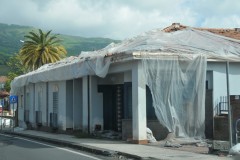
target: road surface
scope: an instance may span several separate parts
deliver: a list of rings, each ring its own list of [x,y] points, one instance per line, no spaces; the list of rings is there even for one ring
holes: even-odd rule
[[[84,152],[73,150],[67,148],[63,148],[48,144],[32,140],[29,140],[24,138],[11,136],[3,134],[0,134],[0,160],[98,160],[109,159],[109,157],[103,158],[105,157],[99,158],[101,156],[87,154]]]

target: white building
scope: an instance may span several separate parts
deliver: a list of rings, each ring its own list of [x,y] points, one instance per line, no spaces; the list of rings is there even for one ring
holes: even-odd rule
[[[45,65],[37,70],[18,77],[12,83],[11,94],[19,95],[18,114],[19,125],[23,127],[26,123],[34,128],[45,129],[57,129],[62,131],[73,130],[80,130],[84,132],[92,132],[96,130],[113,130],[122,133],[124,138],[132,138],[134,143],[146,143],[146,127],[150,128],[158,139],[165,138],[168,132],[174,132],[176,136],[204,136],[205,123],[210,131],[207,136],[211,136],[213,128],[212,118],[217,112],[221,97],[227,96],[226,85],[226,61],[230,62],[229,76],[230,80],[230,95],[240,95],[240,41],[208,32],[186,27],[179,24],[175,24],[163,30],[154,30],[124,41],[119,44],[112,44],[101,50],[92,52],[82,53],[77,57],[70,57],[56,63]],[[180,30],[175,32],[171,30]],[[205,93],[207,97],[205,102]]]

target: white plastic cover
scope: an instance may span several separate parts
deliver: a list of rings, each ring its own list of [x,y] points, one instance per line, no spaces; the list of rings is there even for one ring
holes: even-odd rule
[[[195,55],[193,59],[189,59],[182,57],[173,57],[170,59],[154,58],[156,59],[146,58],[142,60],[146,78],[146,82],[150,89],[152,96],[155,113],[160,123],[167,127],[169,131],[175,133],[179,137],[204,137],[204,133],[205,127],[204,123],[205,121],[205,90],[206,68],[206,58],[201,55]]]
[[[69,57],[58,62],[50,64],[47,64],[39,68],[38,70],[30,72],[24,75],[17,77],[12,81],[11,86],[11,94],[17,94],[20,88],[31,83],[45,82],[54,81],[59,81],[72,79],[82,77],[88,75],[96,75],[100,77],[105,77],[108,72],[108,69],[111,63],[110,58],[104,58],[103,56],[99,55],[100,56],[84,57],[86,56],[73,57]]]
[[[87,75],[100,75],[98,76],[103,77],[108,73],[108,69],[110,65],[110,58],[106,58],[105,55],[110,55],[117,56],[118,53],[131,54],[136,51],[149,53],[156,52],[160,55],[163,53],[170,53],[174,55],[179,55],[184,54],[190,57],[194,54],[205,54],[208,58],[225,59],[235,60],[239,61],[240,49],[240,41],[238,40],[216,35],[209,32],[196,30],[189,28],[187,29],[170,33],[166,33],[160,30],[160,29],[149,31],[131,39],[128,39],[118,44],[111,44],[105,48],[101,50],[90,52],[83,52],[77,57],[69,57],[61,61],[57,62],[53,64],[48,64],[43,66],[37,70],[18,77],[14,79],[11,85],[11,93],[13,94],[17,92],[17,88],[22,87],[30,83],[44,82],[51,81],[64,80],[76,78],[81,77]]]
[[[160,56],[163,53],[171,53],[174,55],[182,55],[180,54],[188,55],[189,58],[194,54],[203,54],[207,56],[207,58],[214,58],[220,60],[227,60],[240,61],[240,40],[233,39],[222,36],[205,31],[201,31],[192,29],[188,27],[187,29],[169,33],[164,32],[159,29],[153,30],[142,34],[138,36],[131,39],[128,39],[119,44],[112,44],[105,49],[98,51],[100,52],[95,52],[96,54],[100,53],[106,54],[110,53],[111,54],[125,53],[125,54],[129,53],[130,54],[137,51],[142,52],[147,52],[149,53],[154,52],[158,52]]]
[[[240,143],[237,143],[237,144],[230,148],[229,153],[231,155],[238,155],[238,158],[240,158],[239,155],[240,157]]]

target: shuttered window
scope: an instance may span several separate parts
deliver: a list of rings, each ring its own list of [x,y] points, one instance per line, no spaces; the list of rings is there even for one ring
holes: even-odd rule
[[[53,113],[58,113],[58,92],[53,92]]]

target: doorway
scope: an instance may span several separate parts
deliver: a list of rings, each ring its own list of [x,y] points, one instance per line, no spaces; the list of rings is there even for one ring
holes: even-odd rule
[[[122,128],[123,107],[123,86],[122,84],[119,84],[115,85],[99,85],[98,88],[98,92],[104,93],[103,94],[103,130],[112,130],[117,132],[121,132]]]

